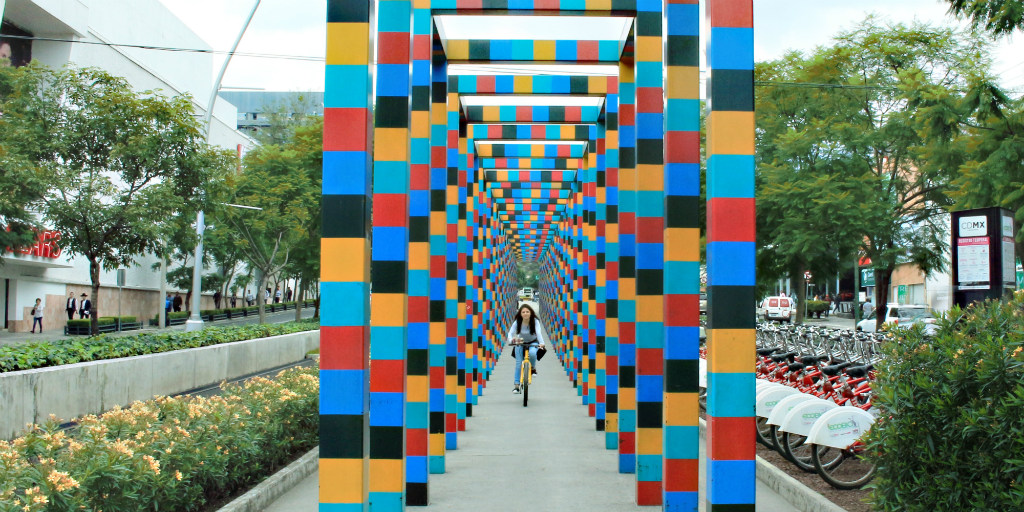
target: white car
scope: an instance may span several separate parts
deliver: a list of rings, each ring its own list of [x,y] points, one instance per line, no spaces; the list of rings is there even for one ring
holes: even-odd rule
[[[907,327],[917,324],[923,324],[926,334],[933,335],[938,329],[935,318],[930,308],[925,305],[913,305],[890,303],[886,305],[886,314],[883,324],[890,326]],[[876,317],[878,310],[874,310],[866,318],[857,324],[856,330],[866,332],[876,332]]]
[[[532,300],[534,296],[533,289],[529,287],[526,287],[519,291],[518,296],[520,300],[527,301]]]
[[[795,305],[795,301],[786,296],[777,297],[774,296],[765,298],[760,307],[764,310],[764,318],[766,321],[777,320],[787,322],[791,322]]]

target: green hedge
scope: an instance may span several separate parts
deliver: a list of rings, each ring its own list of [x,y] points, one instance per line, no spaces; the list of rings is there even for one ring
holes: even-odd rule
[[[880,364],[873,402],[880,412],[879,420],[868,433],[868,450],[878,469],[871,498],[876,510],[909,512],[1024,511],[1024,314],[1024,295],[1019,293],[1008,303],[990,302],[963,310],[954,307],[939,323],[940,328],[934,338],[925,338],[918,327],[882,348],[887,357]]]
[[[824,312],[830,310],[830,303],[826,301],[819,301],[811,300],[807,302],[807,311],[810,313]]]
[[[117,408],[99,417],[92,415],[80,419],[76,430],[61,430],[58,421],[52,419],[42,426],[35,426],[11,443],[0,441],[0,511],[88,511],[121,512],[152,511],[180,512],[200,510],[273,473],[293,458],[319,444],[319,381],[316,366],[282,371],[274,379],[254,378],[242,385],[227,385],[219,396],[208,398],[194,396],[157,398],[133,404],[128,410]]]
[[[116,336],[100,335],[86,338],[29,343],[0,347],[0,372],[17,371],[89,361],[126,357],[206,346],[318,329],[319,321],[306,320],[301,322],[223,327],[209,327],[200,331],[184,332],[179,331],[169,332],[155,330],[127,336]]]
[[[67,327],[87,327],[91,326],[91,319],[76,319],[74,320],[67,320]],[[117,317],[100,317],[97,319],[98,325],[114,325]],[[122,324],[131,323],[135,323],[137,320],[137,316],[122,316],[121,319]]]

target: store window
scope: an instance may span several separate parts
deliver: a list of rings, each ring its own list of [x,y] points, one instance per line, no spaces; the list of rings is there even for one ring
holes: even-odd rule
[[[5,66],[9,66],[20,67],[28,64],[32,59],[32,40],[27,38],[33,37],[32,33],[23,30],[8,22],[4,22],[0,28],[0,61]]]

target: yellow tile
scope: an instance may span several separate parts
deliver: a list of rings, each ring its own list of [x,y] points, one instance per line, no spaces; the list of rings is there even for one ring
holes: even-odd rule
[[[446,216],[446,212],[431,212],[430,221],[430,233],[436,235],[446,234],[447,227]]]
[[[402,326],[406,324],[406,295],[402,294],[396,294],[374,293],[371,297],[371,325],[380,326]]]
[[[480,144],[477,148],[476,155],[483,157],[489,157],[493,155],[493,145],[489,144]]]
[[[551,61],[556,60],[556,42],[553,40],[542,41],[538,40],[534,42],[534,61]]]
[[[532,76],[514,76],[514,93],[532,93]]]
[[[619,147],[619,141],[618,130],[610,130],[606,132],[605,138],[606,140],[606,149],[614,149]]]
[[[363,238],[321,238],[321,281],[326,282],[369,282],[369,267],[370,253],[368,240]]]
[[[605,432],[618,432],[618,422],[617,413],[606,413],[605,428]]]
[[[408,148],[409,144],[408,135],[408,130],[404,128],[374,128],[374,157],[376,161],[408,161]]]
[[[427,376],[413,375],[407,375],[407,390],[408,400],[414,402],[420,402],[427,401],[429,397],[429,379]]]
[[[586,0],[585,4],[586,10],[593,10],[608,11],[612,9],[612,4],[611,0]]]
[[[321,503],[361,503],[363,499],[363,468],[364,460],[360,459],[319,459],[319,497]]]
[[[402,492],[404,488],[404,463],[403,459],[370,459],[369,492]]]
[[[500,106],[485,106],[482,108],[483,112],[483,121],[498,121],[500,116]]]
[[[665,245],[665,259],[668,261],[699,261],[700,257],[700,235],[699,228],[666,228]]]
[[[367,65],[369,61],[369,25],[365,23],[327,23],[327,38],[326,65]]]
[[[709,329],[708,352],[708,371],[719,373],[738,373],[753,372],[755,368],[756,353],[755,330],[751,329]]]
[[[570,140],[575,138],[575,127],[572,125],[565,125],[560,127],[559,131],[559,135],[561,139]]]
[[[411,114],[412,138],[428,138],[430,132],[429,115],[429,111],[412,111]]]
[[[707,133],[707,149],[708,155],[753,155],[755,148],[755,121],[753,112],[714,111],[708,116]]]
[[[636,297],[636,314],[638,322],[663,322],[663,296],[652,296],[642,295]]]
[[[697,393],[664,393],[664,417],[665,425],[676,426],[696,426],[698,423],[699,411]]]
[[[446,326],[444,322],[431,322],[429,329],[429,339],[431,345],[444,345],[446,342]]]
[[[429,434],[429,454],[435,456],[445,456],[445,446],[446,442],[444,433],[439,434]]]
[[[430,246],[429,242],[411,242],[409,245],[409,270],[429,270],[429,256]]]
[[[699,91],[700,87],[699,78],[699,68],[692,66],[669,66],[667,69],[667,81],[666,86],[668,98],[677,99],[699,99]]]
[[[431,122],[432,126],[439,126],[447,124],[447,112],[445,107],[437,107],[438,103],[434,103],[435,107],[431,108]]]
[[[469,40],[453,40],[449,39],[447,43],[446,56],[449,61],[454,60],[469,60]]]
[[[663,41],[661,36],[640,36],[635,38],[635,58],[637,62],[662,62]]]
[[[639,455],[658,455],[662,453],[662,437],[663,433],[661,428],[636,428],[636,453]]]
[[[664,189],[664,171],[662,165],[650,164],[637,164],[637,190],[644,191],[660,191]]]
[[[620,168],[619,175],[619,186],[620,190],[636,190],[636,172],[635,168]]]
[[[619,65],[619,78],[620,84],[625,83],[635,83],[635,72],[632,64],[628,63],[620,62]]]
[[[459,94],[456,92],[451,92],[451,90],[448,94],[447,109],[448,112],[459,112]],[[447,120],[445,123],[440,124],[447,124]]]
[[[602,76],[591,76],[588,80],[588,92],[591,94],[606,94],[607,92],[608,77]]]
[[[620,411],[624,409],[629,410],[635,410],[636,403],[635,396],[635,388],[628,388],[620,387],[619,392],[619,406]]]

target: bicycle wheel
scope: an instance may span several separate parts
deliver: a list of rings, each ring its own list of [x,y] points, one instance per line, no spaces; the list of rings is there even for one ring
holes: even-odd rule
[[[841,451],[830,447],[806,443],[806,437],[802,435],[786,432],[782,432],[781,445],[785,453],[786,458],[792,462],[803,471],[810,473],[816,472],[811,456],[811,450],[814,445],[819,452],[819,458],[821,459],[823,467],[828,468],[838,460],[841,456]]]
[[[530,373],[532,369],[528,361],[528,359],[524,359],[524,362],[521,371],[522,388],[523,400],[523,407],[527,407],[528,401],[528,392],[530,380]]]
[[[857,451],[849,449],[842,450],[839,457],[830,465],[812,444],[811,452],[812,460],[816,471],[823,480],[833,487],[842,490],[851,490],[861,488],[873,479],[875,472],[875,466],[861,457]]]
[[[782,437],[784,433],[779,428],[777,425],[769,425],[769,433],[773,448],[786,460],[790,460],[783,446],[783,441]]]
[[[757,441],[769,448],[775,449],[773,439],[771,435],[771,426],[767,424],[767,418],[758,416],[756,419],[756,429]]]

